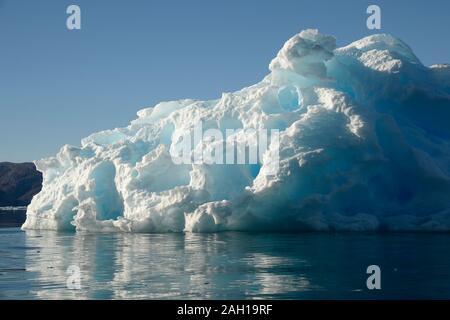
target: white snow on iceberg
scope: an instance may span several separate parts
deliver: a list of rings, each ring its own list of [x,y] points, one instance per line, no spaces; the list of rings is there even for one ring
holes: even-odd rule
[[[450,65],[424,66],[404,42],[386,34],[369,36],[337,50],[334,37],[319,34],[317,30],[306,30],[287,41],[269,67],[270,72],[260,83],[233,93],[224,93],[220,99],[209,101],[184,100],[165,102],[138,112],[138,118],[127,127],[96,133],[82,140],[81,147],[64,146],[56,156],[35,162],[44,178],[42,191],[32,199],[23,229],[79,230],[97,232],[207,232],[227,230],[429,230],[450,231]],[[175,137],[185,134],[201,121],[206,129],[279,129],[279,169],[276,175],[265,174],[273,152],[268,151],[259,163],[250,165],[190,164],[174,164],[170,153]]]

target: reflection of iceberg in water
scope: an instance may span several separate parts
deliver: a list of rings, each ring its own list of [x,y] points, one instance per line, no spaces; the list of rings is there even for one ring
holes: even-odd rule
[[[297,292],[301,291],[305,292],[313,289],[318,290],[320,287],[312,285],[306,276],[301,274],[295,274],[271,273],[270,270],[278,268],[289,269],[296,269],[296,267],[304,265],[306,262],[296,257],[290,257],[274,256],[263,253],[254,253],[243,259],[248,266],[254,266],[255,270],[254,279],[254,283],[259,287],[258,292],[259,295],[265,295],[269,296],[281,293]]]
[[[259,244],[253,243],[248,247],[242,242],[246,236],[237,234],[208,234],[204,235],[188,234],[184,235],[176,234],[151,235],[141,234],[66,234],[62,233],[27,231],[26,246],[40,248],[38,252],[27,252],[26,261],[27,272],[33,274],[33,283],[30,293],[40,299],[57,299],[61,298],[78,299],[127,299],[206,298],[269,297],[292,292],[307,291],[312,288],[311,281],[300,271],[305,262],[299,257],[277,255],[269,245],[268,252],[261,252],[268,243]],[[81,271],[81,290],[69,290],[66,286],[68,276],[67,269],[72,265],[78,266]]]
[[[16,282],[14,292],[0,291],[4,296],[49,299],[65,298],[74,299],[177,299],[259,299],[264,298],[295,299],[340,298],[344,299],[367,298],[449,298],[450,286],[450,257],[444,253],[450,249],[449,234],[340,234],[318,233],[294,234],[249,233],[193,234],[133,234],[125,233],[97,234],[42,232],[18,233],[22,241],[15,241],[21,244],[8,255],[17,260],[17,249],[25,256],[25,271],[11,271],[7,276]],[[377,293],[366,288],[366,267],[375,263],[381,265],[383,276],[383,289]],[[81,268],[81,290],[67,290],[66,285],[67,277],[66,270],[72,264]],[[0,288],[5,288],[5,276],[0,277]]]

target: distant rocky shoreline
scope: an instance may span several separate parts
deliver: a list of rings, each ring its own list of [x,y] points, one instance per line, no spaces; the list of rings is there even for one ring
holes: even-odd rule
[[[0,162],[0,209],[11,211],[11,207],[17,208],[20,207],[25,208],[31,201],[32,197],[40,191],[42,187],[42,174],[38,171],[33,163],[22,163]]]

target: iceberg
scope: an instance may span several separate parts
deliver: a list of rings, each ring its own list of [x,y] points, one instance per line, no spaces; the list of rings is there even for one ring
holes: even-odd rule
[[[136,119],[126,127],[94,133],[81,141],[81,147],[65,145],[55,157],[36,161],[36,166],[43,174],[43,187],[27,208],[27,218],[22,229],[74,230],[92,232],[187,232],[248,231],[369,231],[389,230],[450,231],[450,65],[424,66],[406,43],[388,34],[372,35],[337,49],[335,38],[310,29],[301,32],[287,41],[269,65],[269,74],[259,83],[233,93],[224,93],[218,100],[202,101],[188,99],[161,103],[139,111]],[[235,130],[236,140],[247,129],[279,130],[278,144],[269,141],[267,149],[256,163],[224,164],[200,162],[175,163],[172,152],[178,138],[192,132],[194,124],[202,122],[204,129]],[[275,173],[268,168],[276,155],[279,168]]]

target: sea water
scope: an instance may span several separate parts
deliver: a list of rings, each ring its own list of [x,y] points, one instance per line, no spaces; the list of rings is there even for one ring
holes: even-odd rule
[[[450,298],[450,234],[410,233],[253,233],[231,232],[199,234],[193,233],[141,234],[117,233],[107,233],[99,234],[46,231],[23,231],[10,225],[0,230],[0,299],[363,299]],[[368,290],[366,283],[369,276],[366,272],[369,265],[379,265],[381,272],[381,290]],[[70,279],[77,275],[79,287],[74,288]]]

